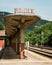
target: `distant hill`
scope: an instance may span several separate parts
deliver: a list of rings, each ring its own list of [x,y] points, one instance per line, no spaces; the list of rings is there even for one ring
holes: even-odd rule
[[[42,19],[40,20],[36,23],[35,23],[26,30],[27,31],[34,30],[32,29],[36,26],[39,26],[45,24],[49,22],[50,21]]]
[[[0,11],[0,23],[1,21],[4,25],[5,24],[4,20],[4,16],[12,13],[7,12],[4,12]]]

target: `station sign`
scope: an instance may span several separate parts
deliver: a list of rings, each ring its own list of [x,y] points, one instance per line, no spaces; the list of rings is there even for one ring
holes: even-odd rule
[[[14,8],[14,13],[27,13],[34,14],[34,9],[26,8]]]

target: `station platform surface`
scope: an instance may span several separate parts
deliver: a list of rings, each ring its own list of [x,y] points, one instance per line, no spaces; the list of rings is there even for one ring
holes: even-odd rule
[[[14,49],[10,47],[6,47],[3,54],[1,59],[18,59],[19,57],[17,53],[13,50]]]
[[[9,50],[6,49],[5,52],[3,55],[2,59],[0,59],[0,65],[52,65],[52,59],[43,56],[35,53],[28,50],[24,50],[25,51],[25,56],[27,57],[25,59],[18,59],[18,57],[12,48],[9,48]],[[9,54],[7,55],[7,54]],[[8,55],[10,55],[8,56]],[[10,58],[8,59],[8,58]],[[6,53],[6,54],[5,54]],[[6,56],[5,56],[6,55]]]

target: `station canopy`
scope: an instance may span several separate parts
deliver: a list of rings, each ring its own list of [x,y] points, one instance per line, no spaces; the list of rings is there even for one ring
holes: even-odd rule
[[[10,14],[6,16],[5,17],[6,28],[6,32],[7,36],[11,36],[15,34],[16,31],[17,33],[17,30],[22,28],[26,30],[28,28],[33,24],[40,20],[40,17],[34,14],[33,15],[31,14],[17,14],[13,13],[15,14]]]

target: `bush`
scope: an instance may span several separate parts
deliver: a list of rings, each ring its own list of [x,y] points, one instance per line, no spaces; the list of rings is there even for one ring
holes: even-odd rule
[[[5,27],[4,26],[0,21],[0,30],[4,30]]]
[[[43,25],[35,27],[32,31],[30,31],[27,33],[26,33],[25,37],[26,35],[26,40],[28,40],[31,44],[35,45],[36,44],[41,45],[42,44],[46,46],[52,46],[52,22],[48,22],[50,23],[47,23]],[[42,36],[42,31],[44,34]]]

